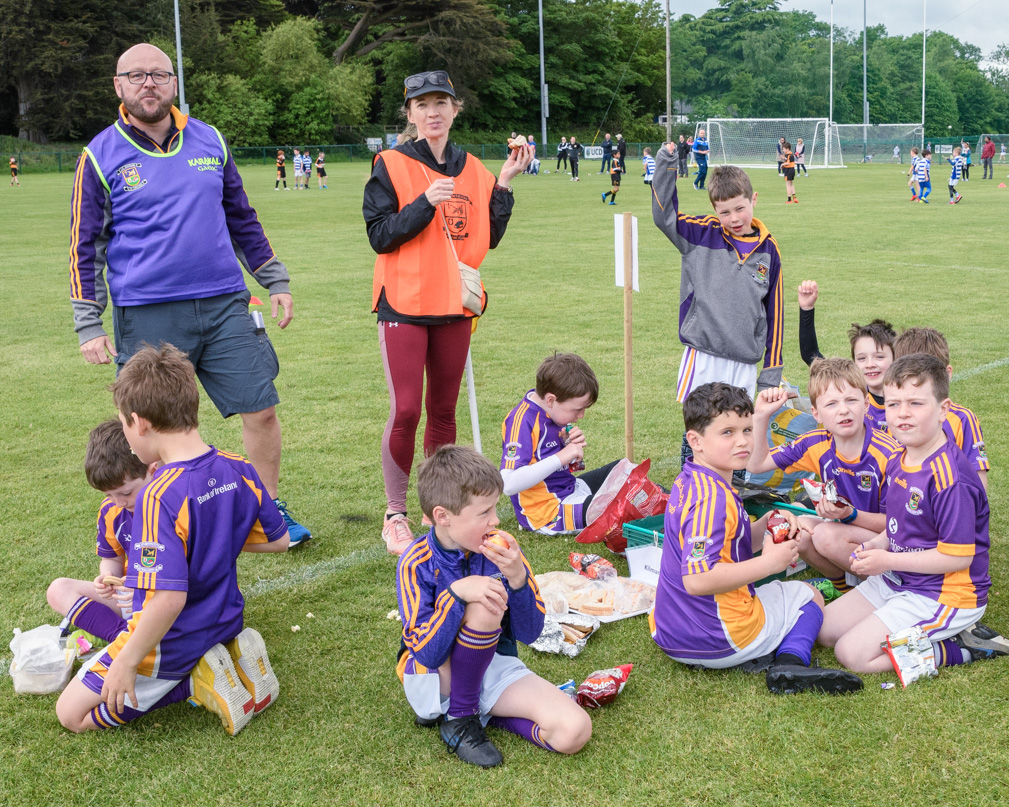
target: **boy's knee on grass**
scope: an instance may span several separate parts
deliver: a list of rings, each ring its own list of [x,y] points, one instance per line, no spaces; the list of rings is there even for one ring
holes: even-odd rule
[[[858,634],[854,631],[850,631],[837,639],[834,645],[835,656],[840,664],[855,672],[873,672],[871,662],[878,658],[882,652],[876,642],[875,646],[863,635]]]

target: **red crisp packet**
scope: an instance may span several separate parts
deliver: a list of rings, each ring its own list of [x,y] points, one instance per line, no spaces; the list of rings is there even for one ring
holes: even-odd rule
[[[624,687],[634,664],[626,664],[613,668],[594,672],[576,689],[575,701],[584,708],[597,708],[613,701]]]
[[[790,522],[777,510],[773,510],[766,524],[766,532],[770,534],[775,544],[781,543],[789,538]]]
[[[843,506],[852,506],[850,501],[838,493],[836,484],[832,479],[826,482],[822,482],[814,480],[803,479],[802,483],[812,502],[817,503],[824,497],[828,502]]]
[[[574,571],[583,576],[593,579],[604,580],[617,576],[617,571],[610,561],[595,554],[587,554],[572,552],[569,556],[569,562]]]

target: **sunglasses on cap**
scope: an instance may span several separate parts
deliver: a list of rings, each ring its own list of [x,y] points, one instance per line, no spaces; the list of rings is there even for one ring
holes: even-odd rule
[[[411,91],[418,90],[426,86],[439,87],[449,87],[448,92],[454,95],[452,83],[446,71],[439,70],[411,75],[404,80],[404,97]]]

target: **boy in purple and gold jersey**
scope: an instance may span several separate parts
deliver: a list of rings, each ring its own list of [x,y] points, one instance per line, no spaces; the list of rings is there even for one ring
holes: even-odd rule
[[[853,322],[848,332],[852,359],[862,374],[869,393],[866,416],[874,428],[883,431],[887,430],[884,407],[883,378],[894,357],[893,345],[896,335],[892,325],[885,320],[877,318],[864,326]],[[815,307],[818,296],[818,286],[815,280],[805,280],[798,286],[799,318],[799,338],[800,354],[804,362],[810,365],[816,360],[823,357],[819,350],[815,326]]]
[[[965,454],[971,467],[976,471],[986,492],[988,488],[987,477],[990,466],[982,433],[978,418],[970,409],[950,402],[943,426],[944,432]],[[934,328],[922,327],[913,327],[903,331],[894,342],[894,354],[896,358],[906,355],[921,353],[931,355],[943,362],[946,368],[947,378],[952,378],[948,343],[943,334]]]
[[[124,578],[127,556],[133,544],[133,515],[137,495],[150,480],[157,465],[143,463],[130,449],[119,420],[115,419],[100,424],[90,432],[85,459],[85,473],[90,486],[107,494],[99,509],[97,524],[96,551],[100,559],[98,576],[92,581],[61,578],[54,580],[47,589],[47,600],[51,607],[66,618],[69,623],[111,643],[123,627],[121,613],[129,614],[130,589],[108,585],[103,581],[108,576]]]
[[[250,627],[243,630],[244,600],[237,586],[236,558],[241,551],[264,552],[286,551],[289,540],[286,524],[250,462],[204,444],[197,430],[199,396],[192,365],[180,351],[164,343],[160,349],[146,348],[136,353],[122,369],[111,389],[127,441],[143,463],[163,463],[141,493],[139,528],[128,553],[125,585],[134,590],[133,613],[110,646],[69,684],[57,703],[57,714],[63,726],[75,732],[120,726],[152,710],[188,699],[218,714],[229,733],[237,734],[255,713],[269,705],[280,691],[260,635]]]
[[[586,512],[594,494],[599,490],[617,463],[613,462],[576,477],[571,468],[584,467],[585,436],[576,424],[598,397],[598,380],[588,364],[576,354],[555,354],[544,359],[537,371],[536,385],[508,415],[502,425],[502,457],[500,469],[504,484],[504,493],[510,497],[520,529],[551,535],[579,531],[587,525]]]
[[[899,357],[888,370],[885,379],[887,417],[891,432],[904,449],[892,458],[888,468],[889,488],[886,501],[886,527],[878,536],[856,548],[851,571],[869,579],[827,607],[819,642],[834,647],[838,661],[858,672],[883,672],[891,669],[891,661],[881,647],[887,636],[917,626],[932,640],[937,666],[961,664],[1007,654],[994,643],[979,641],[968,631],[985,612],[989,587],[989,509],[987,495],[966,456],[948,438],[943,428],[949,405],[947,369],[937,357],[919,353]]]
[[[783,571],[799,557],[795,539],[776,543],[765,532],[767,515],[752,525],[731,483],[733,472],[745,468],[753,449],[753,405],[745,390],[722,383],[708,383],[694,390],[683,405],[684,420],[693,454],[674,483],[665,518],[664,541],[656,599],[649,621],[653,638],[666,655],[681,663],[715,669],[738,667],[755,672],[766,670],[766,684],[772,692],[789,694],[808,690],[837,694],[862,689],[862,680],[849,672],[810,666],[812,647],[823,620],[823,598],[815,588],[801,581],[773,581],[755,589],[754,582]],[[787,512],[792,538],[800,528],[794,516]],[[759,557],[754,556],[754,544],[763,546]]]
[[[900,451],[900,446],[892,437],[875,429],[866,414],[867,393],[863,375],[852,360],[839,358],[817,359],[812,364],[808,389],[814,415],[824,426],[801,435],[791,443],[769,450],[765,440],[757,440],[747,467],[751,473],[763,473],[778,468],[790,473],[800,470],[816,473],[823,482],[834,481],[839,494],[852,503],[842,507],[823,498],[816,504],[817,514],[826,521],[811,518],[801,520],[805,528],[799,542],[799,555],[828,579],[839,592],[849,590],[844,573],[850,570],[850,554],[854,547],[878,534],[886,526],[883,511],[887,490],[886,469],[892,457]],[[781,408],[787,397],[785,390],[775,388],[762,391],[755,402],[754,429],[757,435],[766,435],[770,418]]]
[[[570,754],[578,752],[591,737],[591,722],[584,710],[554,685],[534,674],[517,656],[516,642],[533,643],[543,630],[546,611],[533,574],[522,551],[512,536],[497,530],[496,506],[502,490],[501,477],[492,464],[472,448],[449,445],[440,448],[418,468],[418,494],[422,510],[433,525],[428,533],[412,542],[400,558],[397,571],[397,596],[403,629],[398,673],[418,726],[439,726],[439,732],[449,751],[468,763],[484,767],[498,766],[504,759],[483,730],[486,725],[507,730],[545,749]]]

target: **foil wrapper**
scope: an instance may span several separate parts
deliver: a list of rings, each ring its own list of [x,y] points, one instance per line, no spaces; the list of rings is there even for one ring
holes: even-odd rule
[[[543,630],[537,640],[529,646],[540,652],[564,655],[572,658],[578,656],[585,647],[588,639],[599,627],[600,621],[596,618],[591,616],[573,613],[563,615],[551,614],[546,615]],[[590,630],[585,636],[572,641],[565,636],[563,625],[576,627],[582,631]]]

